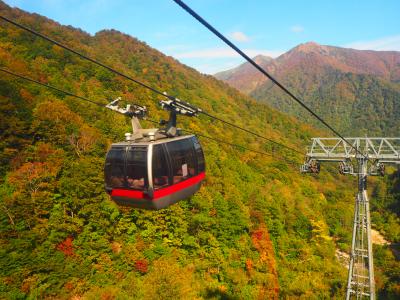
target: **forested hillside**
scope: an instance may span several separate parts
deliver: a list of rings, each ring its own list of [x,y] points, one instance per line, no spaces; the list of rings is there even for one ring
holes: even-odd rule
[[[400,128],[400,52],[392,51],[365,51],[320,45],[310,42],[298,46],[275,59],[260,60],[262,66],[288,87],[295,94],[301,97],[307,105],[347,135],[392,136],[397,136]],[[247,63],[237,68],[216,74],[216,77],[221,79],[263,103],[267,103],[281,111],[295,116],[304,121],[310,122],[316,126],[320,126],[312,117],[304,113],[302,108],[294,103],[269,81]]]
[[[0,86],[0,299],[218,299],[343,298],[347,271],[335,256],[335,250],[349,251],[351,235],[355,180],[338,176],[334,169],[324,171],[317,177],[299,174],[297,167],[280,160],[285,158],[302,162],[303,157],[282,149],[203,116],[196,118],[179,118],[179,125],[183,128],[273,154],[265,156],[201,138],[207,165],[207,181],[196,195],[162,211],[147,211],[117,207],[104,191],[103,168],[105,154],[110,144],[123,139],[124,133],[130,131],[130,120],[107,110],[1,73]],[[131,37],[116,31],[102,31],[92,36],[80,30],[64,26],[40,16],[13,9],[0,2],[0,14],[33,28],[150,85],[190,102],[213,114],[298,149],[304,149],[311,137],[322,133],[242,94],[210,76],[203,75]],[[120,96],[127,102],[147,105],[152,119],[166,118],[167,114],[158,107],[159,97],[144,89],[53,45],[0,21],[0,67],[16,72],[104,104]],[[376,179],[372,184],[377,201],[374,210],[374,222],[391,242],[400,243],[400,223],[396,211],[386,209],[396,207],[400,188],[397,173],[380,180]],[[382,298],[397,299],[400,295],[400,264],[387,246],[375,247],[377,289]]]

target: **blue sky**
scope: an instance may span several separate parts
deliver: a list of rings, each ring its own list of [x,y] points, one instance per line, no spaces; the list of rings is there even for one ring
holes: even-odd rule
[[[261,54],[276,57],[301,43],[312,41],[321,44],[373,50],[393,50],[400,51],[400,0],[390,0],[334,0],[290,0],[271,1],[265,0],[183,0],[192,8],[220,31],[228,37],[250,56]],[[204,73],[212,74],[218,71],[229,69],[244,61],[171,0],[11,0],[4,0],[7,4],[54,19],[64,25],[72,25],[92,34],[103,29],[116,29],[133,36],[168,55],[174,56],[183,63],[195,68]]]

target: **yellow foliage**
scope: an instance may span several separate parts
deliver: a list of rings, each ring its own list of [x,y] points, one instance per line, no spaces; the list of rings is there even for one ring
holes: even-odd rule
[[[316,221],[311,219],[312,231],[313,240],[317,242],[324,242],[332,240],[332,237],[329,236],[328,227],[326,223],[322,220],[318,220]]]
[[[153,263],[151,270],[143,279],[143,288],[144,298],[149,300],[168,299],[200,299],[196,296],[197,284],[193,277],[193,270],[187,267],[180,267],[174,258],[161,258]]]

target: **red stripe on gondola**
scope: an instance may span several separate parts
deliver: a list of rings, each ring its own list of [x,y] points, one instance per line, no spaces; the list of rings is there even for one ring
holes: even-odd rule
[[[152,198],[157,199],[166,196],[179,191],[186,188],[198,183],[205,178],[205,172],[202,172],[202,173],[183,181],[165,188],[155,191],[154,192],[154,197]]]
[[[122,189],[113,189],[111,195],[112,196],[124,197],[133,198],[140,198],[140,199],[144,198],[144,194],[143,191],[128,190]]]
[[[179,191],[198,183],[205,178],[205,172],[202,173],[183,181],[168,187],[155,191],[154,192],[153,199],[161,198]],[[123,197],[141,199],[147,198],[146,197],[143,192],[144,191],[139,191],[122,189],[112,189],[111,196]]]

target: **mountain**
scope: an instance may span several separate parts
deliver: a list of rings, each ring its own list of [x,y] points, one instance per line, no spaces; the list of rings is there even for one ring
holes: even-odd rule
[[[396,135],[400,129],[400,52],[392,51],[380,51],[358,50],[321,45],[311,42],[297,46],[274,60],[270,60],[262,65],[266,70],[280,81],[304,101],[308,105],[345,134]],[[267,79],[247,63],[229,72],[229,78],[220,73],[214,75],[234,87],[262,102],[270,105],[283,112],[292,114],[302,120],[317,125],[309,116],[305,115],[303,109],[289,99]]]
[[[249,93],[265,82],[264,76],[258,72],[254,72],[254,67],[247,63],[245,63],[235,68],[227,71],[220,72],[214,75],[217,78],[224,81],[243,92]],[[270,57],[263,55],[259,55],[253,58],[255,62],[264,68],[265,68],[274,60]]]
[[[179,126],[214,138],[272,154],[262,155],[200,137],[206,159],[206,182],[197,194],[162,211],[147,211],[117,207],[104,192],[103,168],[105,155],[110,143],[123,139],[124,133],[130,131],[130,120],[97,106],[1,73],[0,87],[0,299],[245,299],[312,298],[343,298],[347,272],[335,256],[335,250],[348,251],[351,242],[352,214],[355,179],[340,177],[328,167],[319,177],[299,175],[297,164],[291,166],[285,158],[301,162],[303,157],[202,115],[197,118],[178,117]],[[255,101],[211,76],[205,76],[150,47],[135,38],[114,30],[107,30],[91,35],[70,26],[64,26],[41,16],[14,9],[0,2],[0,14],[54,38],[133,77],[187,101],[223,119],[298,149],[304,149],[311,137],[324,133]],[[165,119],[167,115],[157,104],[161,98],[146,90],[49,43],[3,22],[0,27],[0,67],[7,69],[104,104],[120,96],[127,102],[147,105],[151,119]],[[397,208],[398,182],[386,178],[370,183],[377,200],[372,219],[387,239],[395,243],[400,241],[400,224],[392,207]],[[399,281],[396,272],[400,267],[387,246],[375,246],[375,255],[379,295],[395,298],[399,296]],[[145,127],[155,125],[144,121]]]

